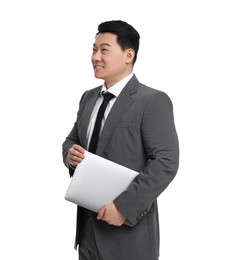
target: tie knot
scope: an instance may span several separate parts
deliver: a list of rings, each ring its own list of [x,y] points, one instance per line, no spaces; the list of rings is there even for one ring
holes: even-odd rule
[[[105,102],[109,102],[113,97],[115,97],[112,93],[106,92],[105,93],[104,91],[103,96]]]

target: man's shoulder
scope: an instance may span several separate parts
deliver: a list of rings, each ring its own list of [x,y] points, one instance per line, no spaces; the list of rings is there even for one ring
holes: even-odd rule
[[[99,94],[102,87],[102,85],[99,86],[95,87],[91,89],[86,90],[83,94],[81,98],[81,102],[84,100],[86,100],[91,97],[91,96],[97,94],[98,92]]]
[[[157,94],[161,93],[161,94],[165,93],[163,91],[158,89],[154,87],[151,87],[142,83],[139,83],[140,88],[140,92],[141,91],[145,93],[153,94]]]
[[[134,94],[135,93],[141,94],[141,95],[145,96],[158,95],[165,95],[166,93],[159,89],[155,87],[149,87],[149,86],[145,84],[140,82],[136,76],[135,74],[131,79],[126,86],[126,91]]]
[[[102,87],[102,85],[99,85],[99,86],[89,89],[85,91],[85,94],[90,95],[92,95],[96,93],[100,92],[100,91]]]
[[[142,83],[139,83],[138,92],[139,96],[143,98],[144,99],[150,99],[155,97],[157,99],[169,99],[169,97],[167,93],[163,91],[153,87],[150,87]]]

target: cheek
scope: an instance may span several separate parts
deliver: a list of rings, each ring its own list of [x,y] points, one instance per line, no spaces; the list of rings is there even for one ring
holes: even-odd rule
[[[93,63],[95,60],[93,53],[91,56],[91,62]]]
[[[113,66],[117,68],[122,68],[120,67],[124,66],[125,62],[124,57],[123,59],[122,55],[120,55],[112,57],[110,61]]]

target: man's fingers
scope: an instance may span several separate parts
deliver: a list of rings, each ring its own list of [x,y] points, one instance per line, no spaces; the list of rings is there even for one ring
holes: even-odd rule
[[[78,145],[74,144],[69,150],[68,152],[67,159],[70,164],[76,167],[78,164],[79,163],[84,159],[85,155],[84,156],[85,150],[85,149]]]
[[[101,208],[97,216],[98,221],[99,220],[103,218],[104,212],[105,211],[104,207],[102,208]]]
[[[85,149],[79,145],[75,144],[72,146],[72,148],[80,153],[84,154],[85,153]]]

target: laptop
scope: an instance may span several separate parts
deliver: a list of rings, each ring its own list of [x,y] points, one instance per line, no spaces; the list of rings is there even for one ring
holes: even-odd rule
[[[70,202],[71,202],[98,213],[102,206],[108,203],[113,201],[116,197],[126,190],[130,184],[133,180],[139,173],[133,170],[118,164],[99,156],[92,153],[86,151],[84,160],[81,163],[80,162],[76,168],[65,195],[65,199]]]

